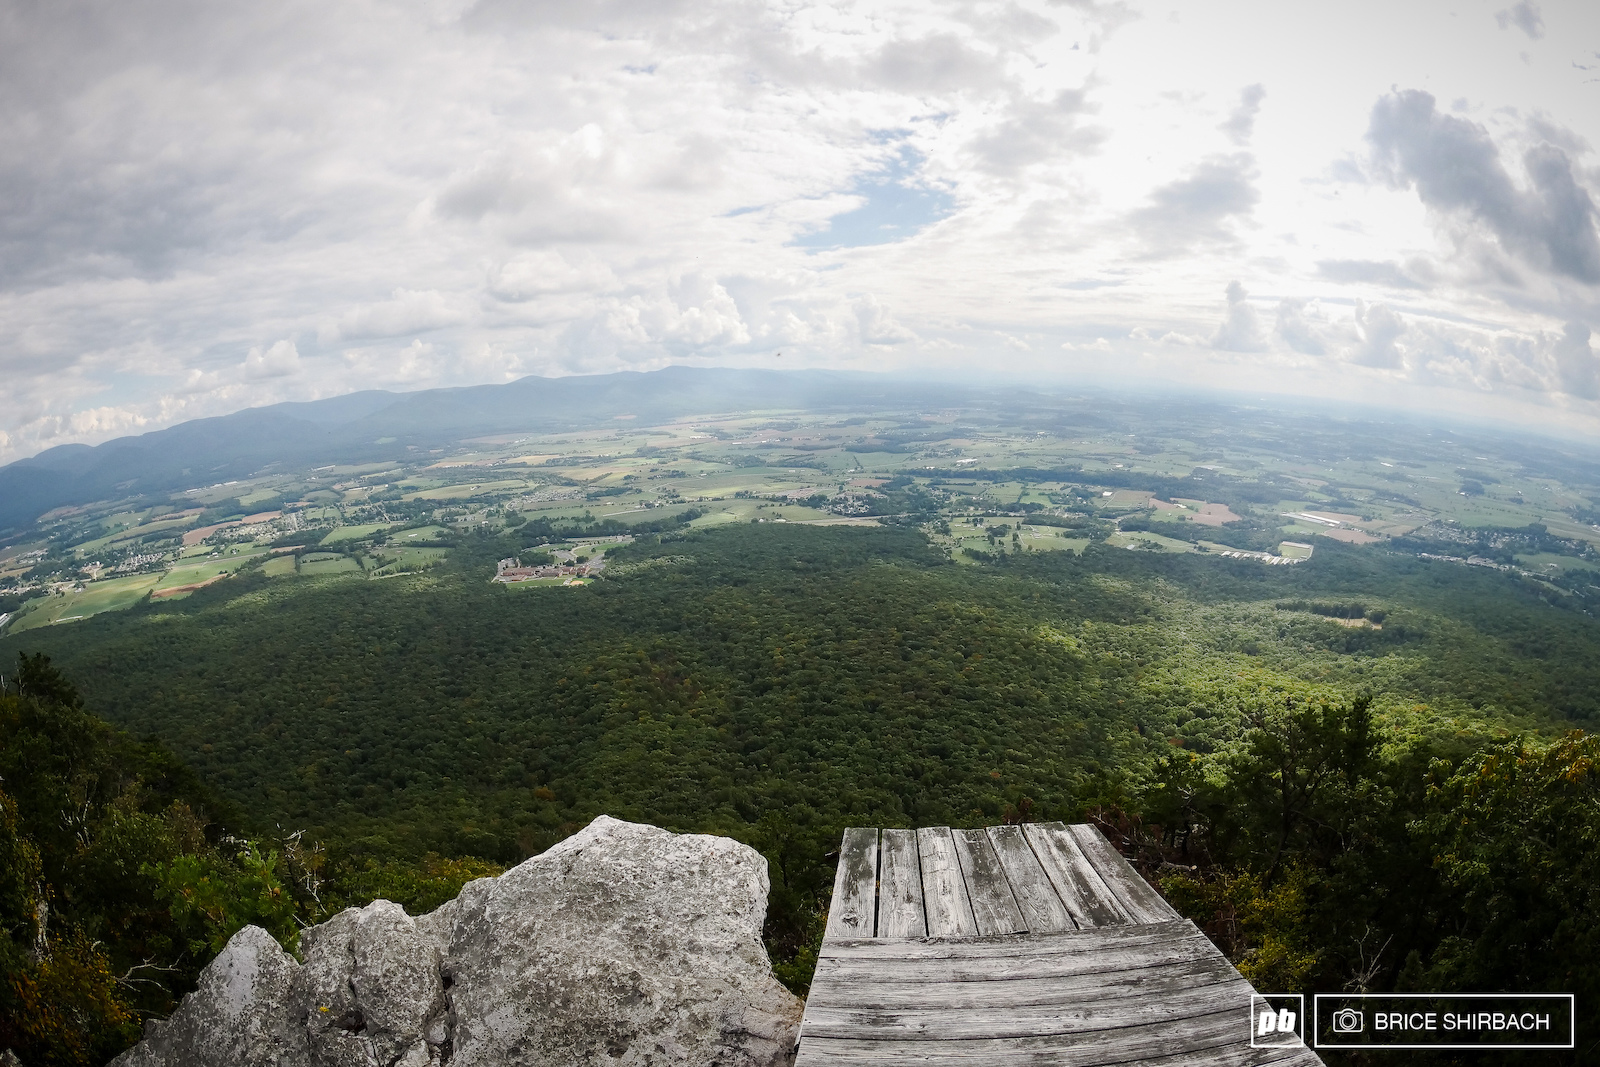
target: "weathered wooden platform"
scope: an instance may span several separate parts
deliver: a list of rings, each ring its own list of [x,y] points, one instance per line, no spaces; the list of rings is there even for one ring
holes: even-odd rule
[[[1186,1064],[1237,1067],[1312,1067],[1322,1062],[1307,1049],[1252,1049],[1249,1040],[1251,986],[1193,924],[1177,915],[1093,826],[1046,823],[972,830],[851,828],[844,835],[827,928],[803,1020],[796,1067],[836,1065],[1037,1065]]]

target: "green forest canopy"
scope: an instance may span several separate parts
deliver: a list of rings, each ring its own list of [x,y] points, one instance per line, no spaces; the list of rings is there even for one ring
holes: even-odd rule
[[[420,907],[449,895],[440,865],[469,858],[506,865],[541,850],[602,812],[679,829],[729,833],[760,846],[774,865],[769,941],[783,977],[803,989],[831,874],[827,857],[843,825],[983,825],[1009,818],[1103,816],[1132,846],[1190,869],[1167,879],[1166,891],[1199,921],[1245,915],[1222,940],[1250,977],[1286,988],[1341,989],[1373,951],[1350,927],[1358,919],[1387,938],[1365,986],[1594,989],[1592,942],[1595,851],[1563,837],[1545,857],[1510,813],[1574,820],[1594,838],[1594,740],[1559,736],[1600,716],[1600,633],[1594,620],[1535,584],[1506,574],[1330,545],[1297,567],[1109,549],[1015,556],[995,566],[952,566],[914,530],[761,525],[668,535],[614,552],[612,578],[581,588],[507,589],[484,580],[510,545],[484,537],[429,574],[381,581],[244,577],[189,598],[6,638],[0,653],[47,651],[96,714],[167,747],[228,805],[252,814],[256,850],[194,845],[195,861],[151,867],[150,894],[205,878],[277,879],[300,909],[283,841],[320,841],[343,900],[381,891]],[[1304,783],[1294,811],[1273,810],[1256,788],[1262,779]],[[191,968],[226,922],[184,929]],[[1345,626],[1353,604],[1382,625]]]

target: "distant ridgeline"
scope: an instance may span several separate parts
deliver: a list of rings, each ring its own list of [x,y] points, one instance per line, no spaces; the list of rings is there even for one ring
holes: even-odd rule
[[[530,377],[499,385],[395,393],[373,390],[311,402],[284,403],[191,422],[94,446],[63,445],[0,468],[0,535],[31,522],[54,508],[168,492],[316,464],[355,464],[413,460],[475,438],[507,433],[552,433],[617,424],[619,416],[640,427],[722,412],[901,413],[948,412],[1053,432],[1135,429],[1186,419],[1250,419],[1249,446],[1321,463],[1388,450],[1439,451],[1439,439],[1420,428],[1356,421],[1309,410],[1275,417],[1207,401],[1070,393],[1052,386],[1034,389],[850,372],[671,367],[658,371],[548,378]],[[1209,490],[1219,486],[1238,500],[1275,501],[1255,483],[1199,468],[1187,479],[1116,470],[1094,471],[1097,484],[1183,494],[1202,479]],[[1594,482],[1595,465],[1547,443],[1521,441],[1515,450],[1533,468],[1574,485]],[[916,471],[921,476],[1003,480],[1024,477],[1074,479],[1071,469],[977,470],[934,463]],[[889,454],[918,453],[940,434],[906,427],[886,433],[873,447]],[[1469,469],[1462,484],[1496,483],[1494,475]],[[787,464],[804,466],[806,445],[795,445]],[[734,464],[761,465],[767,460],[741,456]],[[1272,485],[1293,489],[1293,483],[1268,475]]]
[[[676,367],[654,372],[523,379],[508,384],[404,393],[369,391],[312,402],[279,404],[190,422],[135,437],[120,438],[98,446],[64,445],[0,468],[0,531],[26,523],[54,508],[247,477],[270,465],[283,468],[312,463],[356,463],[403,459],[429,449],[456,445],[465,438],[507,432],[554,432],[606,424],[625,411],[645,425],[688,415],[747,409],[801,409],[811,411],[939,408],[971,393],[952,386],[877,375],[814,371],[782,372]]]

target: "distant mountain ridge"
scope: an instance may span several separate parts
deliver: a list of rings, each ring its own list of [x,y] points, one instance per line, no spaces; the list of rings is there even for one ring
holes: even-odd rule
[[[21,526],[54,509],[130,494],[171,491],[251,476],[272,465],[322,462],[373,462],[398,459],[421,449],[453,445],[468,437],[517,432],[551,432],[592,427],[629,413],[644,425],[695,414],[754,409],[861,410],[953,402],[963,394],[957,387],[860,372],[755,370],[671,367],[657,371],[547,378],[532,376],[504,384],[395,393],[373,390],[308,402],[289,402],[181,423],[165,429],[95,445],[63,445],[0,468],[0,531]]]

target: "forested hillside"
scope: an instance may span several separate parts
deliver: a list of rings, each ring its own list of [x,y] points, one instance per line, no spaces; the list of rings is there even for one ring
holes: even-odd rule
[[[427,576],[291,585],[245,579],[186,600],[7,639],[6,646],[49,652],[104,716],[137,734],[159,736],[235,802],[287,825],[388,852],[461,851],[511,860],[549,845],[570,825],[603,810],[678,826],[737,826],[779,809],[793,820],[903,819],[918,823],[996,817],[1024,794],[1051,810],[1076,804],[1116,776],[1139,776],[1172,738],[1204,746],[1216,709],[1238,689],[1327,687],[1338,694],[1375,693],[1380,716],[1447,737],[1600,715],[1600,630],[1587,616],[1546,603],[1537,589],[1504,576],[1331,547],[1295,570],[1106,550],[1021,557],[994,568],[951,567],[914,531],[767,526],[709,531],[616,552],[612,579],[583,589],[509,589],[483,581],[484,563],[509,549],[488,539]],[[1295,605],[1321,599],[1385,610],[1383,628],[1353,628]]]
[[[465,881],[500,870],[482,861],[424,856],[401,862],[331,856],[320,843],[245,816],[202,784],[190,770],[158,745],[137,741],[86,711],[73,685],[42,656],[22,657],[0,677],[0,1046],[33,1067],[82,1067],[101,1064],[137,1039],[145,1019],[165,1017],[231,935],[248,922],[264,927],[292,948],[302,926],[323,920],[345,906],[385,896],[420,912],[453,897]]]
[[[434,571],[379,581],[335,576],[284,582],[246,574],[188,597],[5,638],[0,655],[44,651],[83,691],[87,707],[137,736],[157,738],[250,820],[261,841],[318,842],[349,900],[368,893],[424,899],[411,880],[455,857],[507,864],[544,849],[601,812],[678,829],[722,832],[756,843],[774,864],[769,940],[783,977],[803,989],[831,877],[829,854],[843,825],[980,825],[1015,819],[1099,816],[1255,979],[1286,988],[1390,987],[1408,982],[1466,988],[1592,987],[1594,974],[1575,949],[1594,940],[1590,853],[1568,837],[1545,841],[1510,816],[1572,821],[1595,840],[1593,740],[1557,738],[1600,717],[1600,627],[1569,598],[1516,575],[1331,544],[1295,567],[1088,546],[1086,551],[1015,554],[994,565],[954,566],[916,530],[762,524],[669,533],[610,551],[606,578],[584,587],[510,587],[487,582],[495,559],[518,548],[513,534],[470,539]]]

